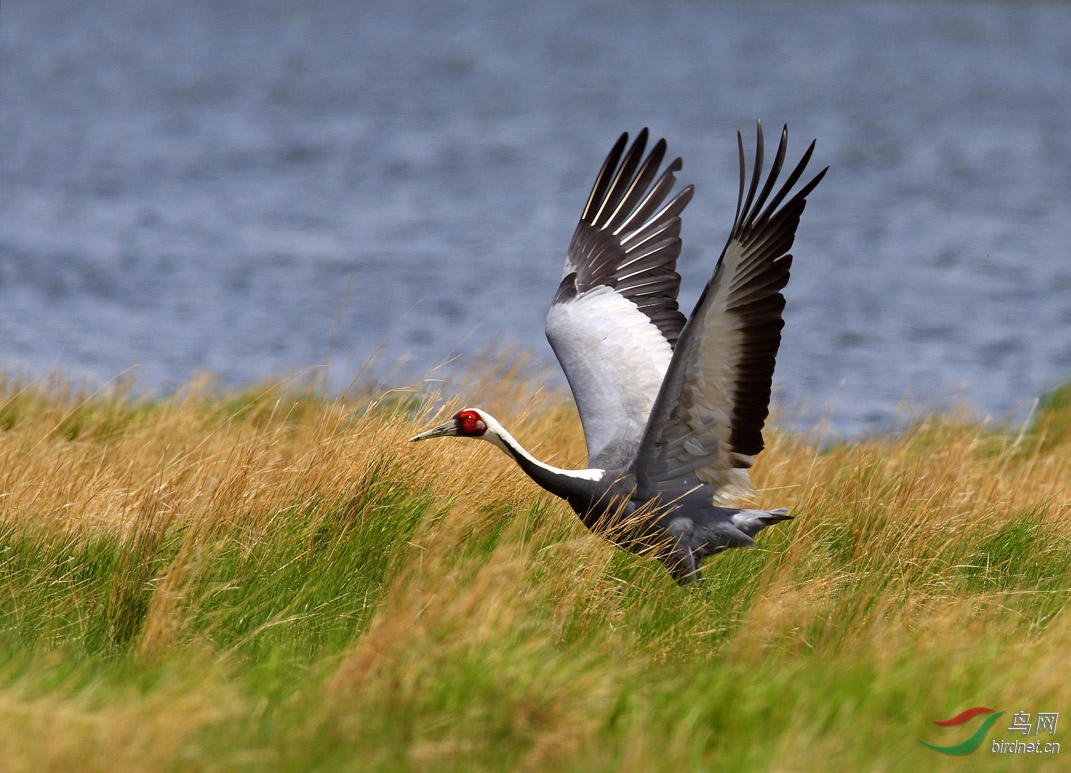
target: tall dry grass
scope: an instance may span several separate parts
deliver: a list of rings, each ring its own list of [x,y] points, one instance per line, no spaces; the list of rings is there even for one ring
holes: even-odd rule
[[[757,506],[790,506],[797,520],[765,531],[756,551],[733,551],[709,561],[701,587],[681,590],[654,561],[624,553],[588,533],[564,505],[540,491],[490,445],[452,439],[410,446],[405,440],[461,406],[420,391],[368,391],[337,401],[285,382],[224,394],[202,381],[163,399],[138,398],[121,385],[98,390],[6,380],[0,388],[0,737],[0,757],[15,769],[449,769],[612,770],[729,767],[895,770],[946,763],[914,738],[937,739],[930,723],[971,705],[1042,712],[1071,706],[1066,605],[1071,587],[1071,408],[1055,399],[1028,432],[987,425],[961,415],[924,416],[898,434],[825,446],[812,438],[774,431],[754,471]],[[490,363],[466,387],[535,454],[560,467],[583,465],[580,424],[562,396],[533,389],[526,369]]]

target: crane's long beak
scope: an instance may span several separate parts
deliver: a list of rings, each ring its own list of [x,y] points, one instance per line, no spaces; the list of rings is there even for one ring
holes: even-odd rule
[[[451,436],[457,436],[458,434],[456,421],[452,420],[419,434],[409,439],[409,442],[424,440],[438,437]]]

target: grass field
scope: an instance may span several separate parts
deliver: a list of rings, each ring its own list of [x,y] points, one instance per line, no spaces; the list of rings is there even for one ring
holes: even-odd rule
[[[754,471],[758,506],[790,506],[797,520],[762,532],[757,551],[733,551],[707,562],[704,584],[681,589],[657,563],[620,552],[587,532],[564,504],[541,492],[490,445],[456,440],[408,445],[406,439],[436,420],[418,394],[399,392],[334,400],[295,386],[278,385],[222,394],[196,383],[165,399],[142,399],[114,385],[96,394],[58,382],[28,384],[8,379],[0,387],[0,770],[380,770],[384,771],[1055,770],[1071,745],[1071,389],[1050,395],[1027,427],[1006,428],[953,415],[923,415],[898,434],[821,446],[812,438],[774,431]],[[492,369],[470,389],[536,455],[562,467],[583,465],[582,438],[575,414],[561,395],[541,393],[518,374]],[[975,705],[1006,712],[971,757],[942,756],[917,742],[954,745],[967,739],[979,721],[949,728],[933,725]],[[1016,712],[1062,712],[1054,735],[1019,737],[1005,729]],[[991,740],[1066,741],[1062,755],[991,755]]]

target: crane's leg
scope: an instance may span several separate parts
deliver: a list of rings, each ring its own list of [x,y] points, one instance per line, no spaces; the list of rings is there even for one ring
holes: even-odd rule
[[[693,522],[688,518],[677,518],[669,524],[668,531],[672,539],[662,560],[678,584],[683,585],[702,579],[699,567],[699,559],[694,548],[695,539]]]

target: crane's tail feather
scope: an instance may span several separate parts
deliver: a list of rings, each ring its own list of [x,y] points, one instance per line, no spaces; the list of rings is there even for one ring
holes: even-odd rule
[[[759,531],[768,526],[787,520],[793,520],[792,516],[788,515],[788,509],[780,508],[770,511],[749,509],[741,510],[731,516],[732,523],[738,529],[750,537],[754,537]]]

